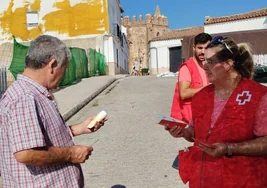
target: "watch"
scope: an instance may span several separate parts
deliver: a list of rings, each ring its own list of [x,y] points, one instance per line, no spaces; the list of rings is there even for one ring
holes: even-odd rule
[[[232,150],[232,144],[228,143],[226,143],[227,148],[227,152],[226,156],[229,157],[231,157],[233,155]]]

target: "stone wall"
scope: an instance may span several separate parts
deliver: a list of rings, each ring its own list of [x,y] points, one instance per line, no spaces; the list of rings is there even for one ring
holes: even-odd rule
[[[128,62],[129,72],[132,72],[133,65],[135,60],[140,62],[143,69],[144,68],[149,68],[149,52],[148,45],[149,41],[156,37],[163,35],[165,32],[169,31],[168,26],[168,18],[164,16],[161,16],[160,13],[158,6],[156,9],[155,15],[153,16],[149,14],[146,15],[145,19],[143,19],[142,15],[140,15],[138,21],[135,15],[132,17],[132,21],[128,16],[122,18],[122,25],[127,28],[128,48],[129,52],[128,57]]]

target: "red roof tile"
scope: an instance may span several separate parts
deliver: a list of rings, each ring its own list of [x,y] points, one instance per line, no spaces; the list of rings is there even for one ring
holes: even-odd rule
[[[259,17],[267,16],[267,8],[262,8],[264,9],[261,9],[245,13],[228,16],[218,17],[211,17],[207,16],[205,17],[205,21],[204,25],[219,23],[233,21],[247,19]]]

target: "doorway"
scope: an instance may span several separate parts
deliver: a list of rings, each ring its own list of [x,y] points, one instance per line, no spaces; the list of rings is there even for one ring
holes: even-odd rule
[[[182,52],[181,47],[172,47],[174,48],[169,48],[169,52],[170,66],[170,72],[172,72],[176,73],[178,70],[178,69],[182,62]]]

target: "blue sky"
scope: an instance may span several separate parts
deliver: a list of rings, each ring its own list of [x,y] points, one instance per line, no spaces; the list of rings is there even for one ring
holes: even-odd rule
[[[140,14],[143,15],[143,19],[147,13],[154,15],[155,11],[156,5],[159,5],[161,14],[168,17],[169,25],[169,29],[178,29],[196,26],[203,26],[204,22],[205,16],[218,17],[223,16],[227,16],[235,14],[243,13],[263,8],[267,8],[267,0],[204,0],[200,1],[194,0],[121,0],[121,5],[124,10],[123,16],[130,16],[130,20],[134,14],[138,19]]]

